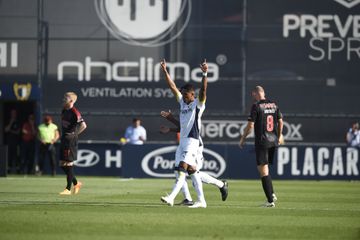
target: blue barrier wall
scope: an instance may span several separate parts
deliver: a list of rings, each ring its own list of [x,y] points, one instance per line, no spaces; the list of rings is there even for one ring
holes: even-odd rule
[[[148,144],[141,146],[110,144],[80,144],[79,149],[76,173],[80,175],[121,176],[127,178],[169,178],[173,177],[174,160],[176,145],[158,144]],[[360,180],[359,169],[360,171],[359,154],[360,149],[354,148],[349,148],[342,146],[305,146],[287,145],[279,148],[276,154],[274,163],[271,167],[271,174],[274,179],[291,179],[336,180]],[[237,145],[207,144],[204,152],[205,162],[202,171],[206,171],[216,177],[230,179],[258,179],[258,175],[255,162],[255,153],[253,145],[247,145],[241,150]]]

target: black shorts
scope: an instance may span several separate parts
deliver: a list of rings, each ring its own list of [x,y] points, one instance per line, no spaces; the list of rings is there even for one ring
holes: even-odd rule
[[[61,140],[60,151],[60,160],[64,161],[68,161],[71,162],[76,160],[77,158],[78,143],[78,139],[76,135],[74,134],[70,134],[68,135],[62,136]]]
[[[257,165],[263,165],[268,164],[272,165],[275,153],[275,151],[276,147],[270,147],[270,148],[263,146],[259,145],[261,146],[255,146],[256,158]]]

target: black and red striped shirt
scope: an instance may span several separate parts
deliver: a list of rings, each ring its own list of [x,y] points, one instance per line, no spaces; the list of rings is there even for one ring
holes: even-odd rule
[[[61,116],[62,126],[62,134],[63,136],[68,133],[75,133],[77,129],[77,126],[82,122],[84,122],[80,112],[74,107],[70,108],[72,109],[63,109],[62,112]]]
[[[251,111],[249,116],[248,121],[254,122],[255,138],[255,145],[261,145],[269,147],[278,146],[278,137],[279,137],[277,132],[278,124],[279,119],[282,119],[282,115],[280,110],[277,105],[277,104],[269,100],[264,99],[257,102],[252,105]]]

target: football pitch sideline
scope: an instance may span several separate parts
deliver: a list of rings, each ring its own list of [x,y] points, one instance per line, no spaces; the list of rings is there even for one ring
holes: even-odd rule
[[[0,240],[15,239],[75,239],[79,240],[94,239],[232,239],[360,239],[360,181],[287,181],[273,180],[278,200],[275,208],[263,208],[259,206],[265,201],[260,180],[229,180],[229,198],[223,203],[219,191],[215,186],[203,185],[208,206],[204,209],[192,209],[182,206],[170,207],[160,202],[160,198],[172,189],[173,179],[129,179],[97,177],[77,177],[84,185],[78,195],[63,196],[57,195],[65,187],[65,177],[29,177],[11,176],[6,178],[0,178]],[[180,202],[182,198],[180,193],[175,202]],[[196,195],[191,186],[192,195],[195,200]]]

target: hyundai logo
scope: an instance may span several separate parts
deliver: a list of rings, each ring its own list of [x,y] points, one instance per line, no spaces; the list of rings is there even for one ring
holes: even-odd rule
[[[77,156],[77,160],[73,164],[79,167],[90,167],[95,165],[100,161],[100,157],[99,156],[96,152],[86,149],[81,149],[83,150],[78,150]]]
[[[141,165],[144,172],[148,175],[154,177],[158,177],[165,178],[174,177],[175,157],[175,153],[178,146],[169,146],[167,147],[159,148],[147,154],[142,160]],[[226,168],[226,163],[223,157],[217,153],[209,149],[205,148],[203,152],[205,160],[203,166],[201,170],[215,177],[221,176],[224,172]]]

